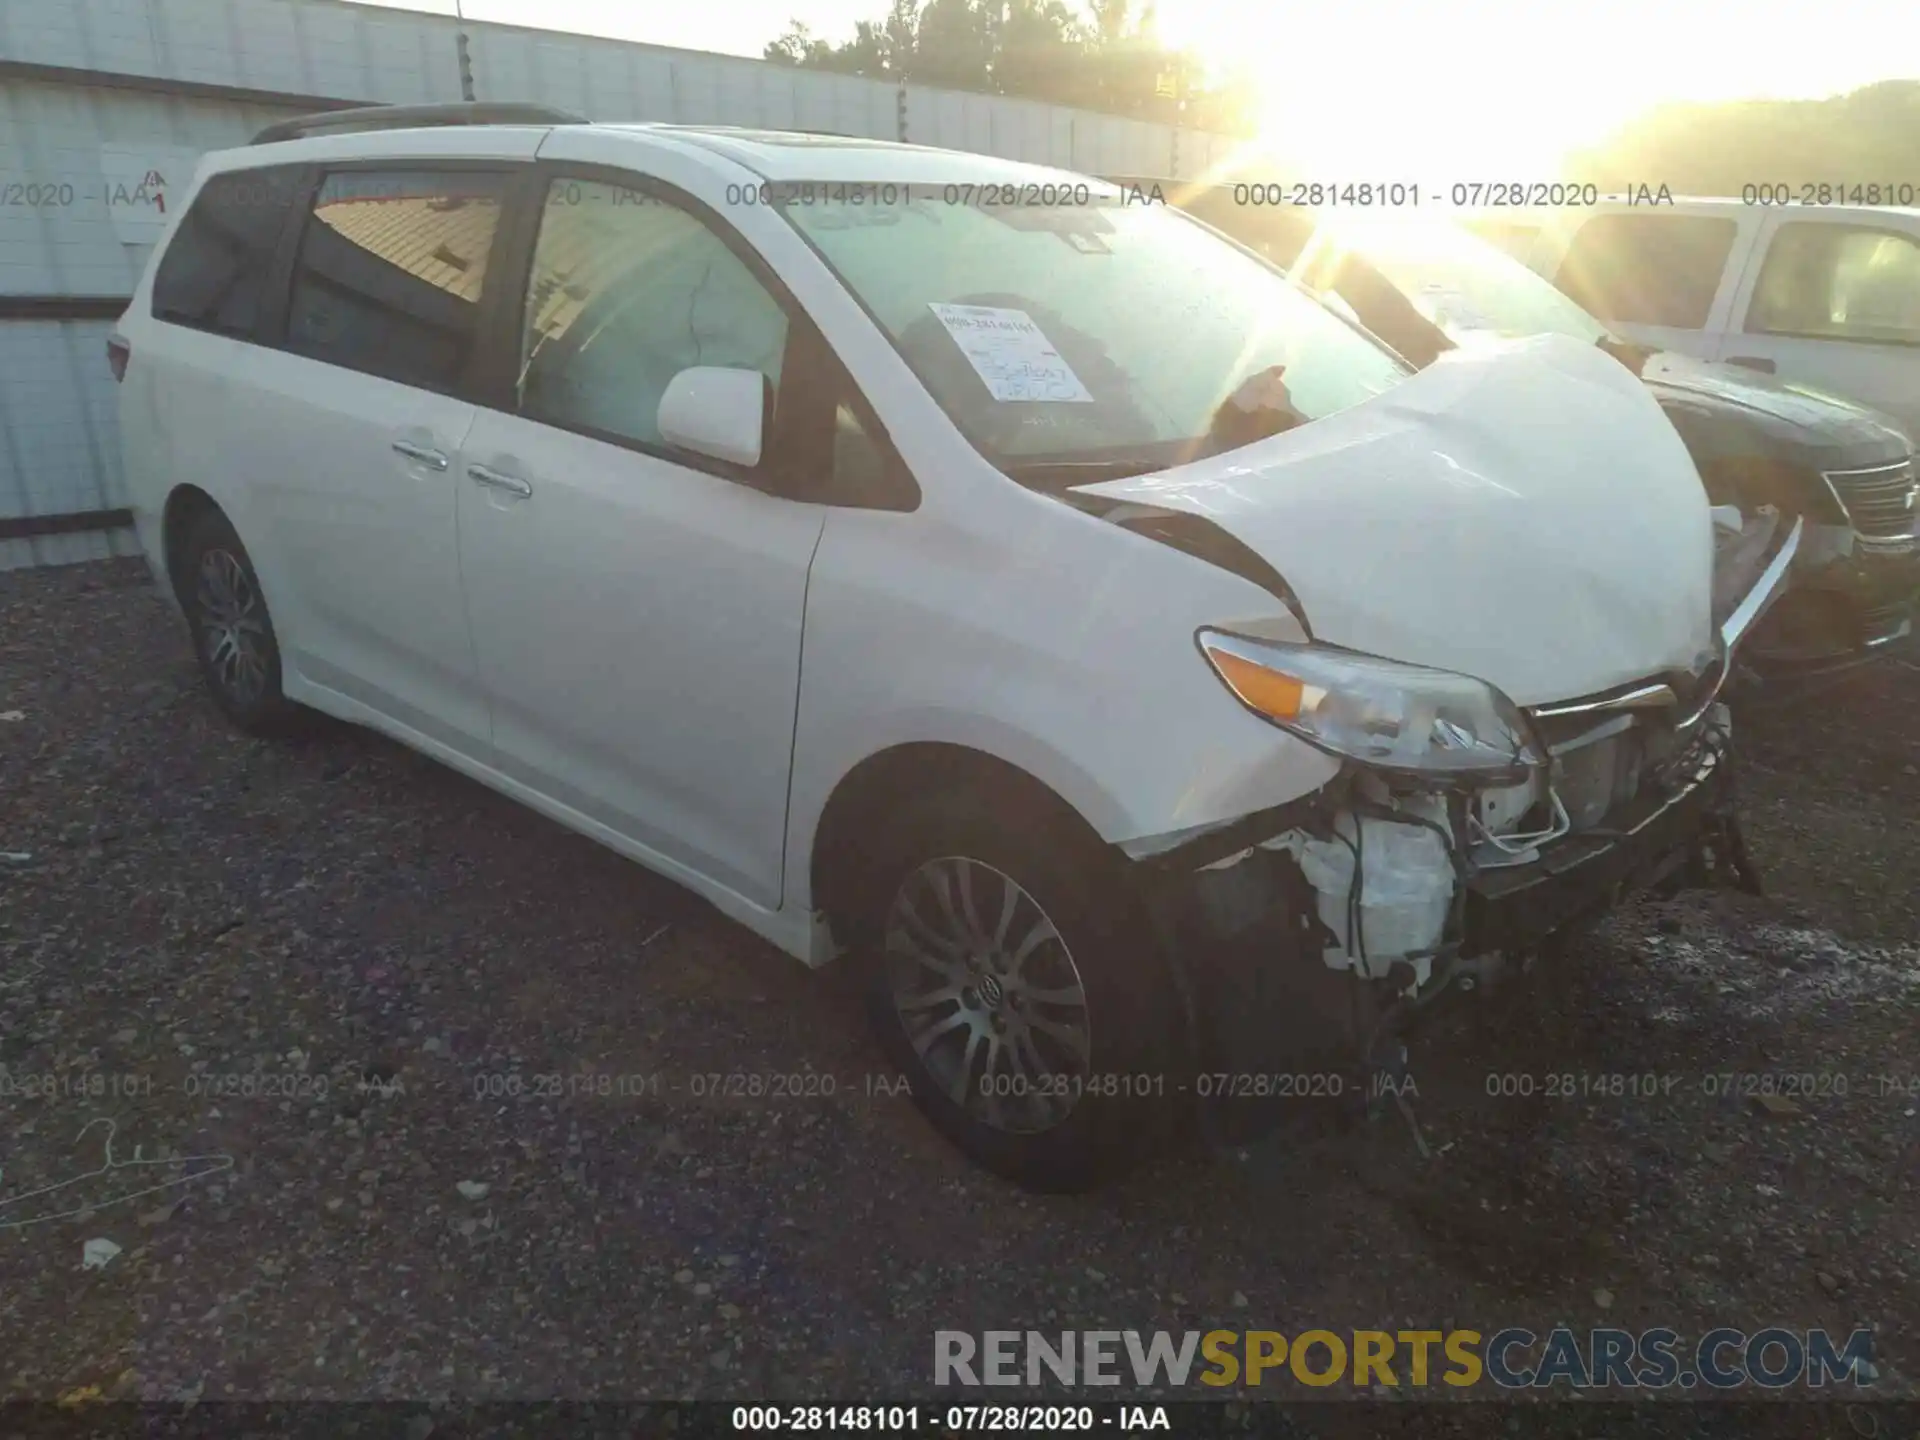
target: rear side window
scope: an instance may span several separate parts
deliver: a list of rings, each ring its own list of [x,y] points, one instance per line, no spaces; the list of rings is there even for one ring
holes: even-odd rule
[[[1920,344],[1920,243],[1905,233],[1824,223],[1796,222],[1782,225],[1769,247],[1745,328],[1750,332],[1837,338],[1885,343]]]
[[[1688,329],[1704,328],[1736,235],[1735,221],[1721,217],[1648,213],[1643,215],[1613,214],[1594,217],[1578,230],[1554,281],[1560,289],[1594,316],[1604,320]]]
[[[313,358],[423,388],[451,393],[462,386],[479,340],[481,303],[508,180],[506,174],[411,169],[388,171],[358,170],[327,175],[316,194],[298,250],[288,314],[287,347]]]
[[[222,173],[210,178],[196,196],[159,263],[152,292],[152,314],[157,319],[243,339],[253,338],[277,243],[298,193],[298,166]]]

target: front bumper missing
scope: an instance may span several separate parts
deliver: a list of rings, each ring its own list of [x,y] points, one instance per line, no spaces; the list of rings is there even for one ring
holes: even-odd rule
[[[1693,857],[1705,833],[1720,820],[1730,795],[1729,759],[1706,751],[1687,786],[1663,795],[1639,797],[1611,816],[1603,828],[1569,836],[1545,850],[1537,861],[1525,866],[1484,871],[1468,879],[1462,955],[1530,950],[1566,927],[1671,877]]]
[[[1430,979],[1415,991],[1411,966],[1397,966],[1382,979],[1327,964],[1322,955],[1331,936],[1315,914],[1315,895],[1291,853],[1261,845],[1249,831],[1203,837],[1138,868],[1149,884],[1157,928],[1187,1017],[1186,1067],[1202,1133],[1216,1144],[1240,1144],[1315,1109],[1352,1111],[1354,1102],[1370,1095],[1384,1055],[1405,1052],[1394,1042],[1443,998],[1475,988],[1465,977],[1488,976],[1632,895],[1683,875],[1698,881],[1704,851],[1722,852],[1730,836],[1731,758],[1718,746],[1700,745],[1687,762],[1686,779],[1617,806],[1600,825],[1551,844],[1531,863],[1469,873],[1442,955],[1436,955]],[[1252,842],[1237,860],[1224,848]],[[1262,817],[1269,835],[1278,816]],[[1296,809],[1286,820],[1307,822]]]
[[[1526,863],[1476,866],[1470,855],[1465,813],[1447,811],[1453,846],[1454,904],[1430,949],[1339,960],[1346,946],[1322,918],[1321,899],[1291,847],[1335,834],[1342,814],[1406,824],[1418,809],[1398,810],[1378,779],[1352,767],[1327,788],[1281,807],[1183,837],[1134,859],[1185,1015],[1187,1074],[1216,1081],[1211,1092],[1194,1084],[1202,1132],[1217,1143],[1232,1143],[1270,1130],[1305,1098],[1359,1099],[1405,1062],[1398,1036],[1445,994],[1468,991],[1565,930],[1681,873],[1694,883],[1710,879],[1707,855],[1751,888],[1751,875],[1731,812],[1732,762],[1715,706],[1740,646],[1784,590],[1804,527],[1797,519],[1756,580],[1720,626],[1714,663],[1702,672],[1531,712],[1537,722],[1556,719],[1590,727],[1641,723],[1643,711],[1658,712],[1661,730],[1677,748],[1654,759],[1638,794],[1572,834],[1542,843]],[[1217,1087],[1252,1080],[1248,1094]]]

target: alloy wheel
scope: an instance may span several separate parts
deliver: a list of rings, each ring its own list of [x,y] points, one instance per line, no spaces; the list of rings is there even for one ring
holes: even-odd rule
[[[215,547],[202,553],[196,595],[204,651],[214,676],[233,703],[248,705],[259,699],[267,688],[271,650],[262,598],[238,557],[228,550]]]
[[[902,881],[888,911],[884,944],[888,992],[909,1041],[934,1084],[969,1116],[1000,1132],[1037,1133],[1059,1125],[1075,1105],[1088,1073],[1093,1040],[1086,991],[1070,950],[1042,906],[1012,878],[979,860],[950,856],[927,861]]]

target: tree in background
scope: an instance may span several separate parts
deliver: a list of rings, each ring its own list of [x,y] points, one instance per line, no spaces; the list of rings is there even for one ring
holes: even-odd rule
[[[1109,113],[1251,134],[1252,90],[1246,82],[1212,83],[1194,57],[1161,44],[1156,34],[1151,2],[1136,9],[1133,0],[1089,0],[1085,15],[1060,0],[893,0],[883,20],[859,22],[853,38],[836,46],[817,38],[798,19],[763,51],[774,63],[1034,99]]]
[[[789,28],[764,48],[763,57],[771,62],[800,67],[827,69],[844,68],[835,63],[841,52],[825,41],[814,37],[807,26],[796,19],[790,23]]]
[[[912,77],[922,83],[960,89],[986,90],[995,88],[994,73],[1005,16],[1003,6],[970,0],[929,0],[918,16],[911,70]]]
[[[1661,106],[1627,125],[1604,143],[1569,160],[1570,178],[1595,181],[1604,192],[1632,185],[1667,186],[1674,195],[1739,196],[1746,185],[1829,184],[1838,187],[1904,185],[1920,191],[1920,81],[1885,81],[1841,96],[1820,100],[1773,100]]]

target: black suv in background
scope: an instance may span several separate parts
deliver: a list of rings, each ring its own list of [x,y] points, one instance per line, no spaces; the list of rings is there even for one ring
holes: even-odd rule
[[[1173,203],[1280,267],[1422,368],[1456,346],[1555,332],[1600,345],[1640,375],[1681,433],[1713,502],[1750,512],[1767,505],[1807,521],[1792,588],[1770,612],[1748,649],[1748,665],[1773,682],[1818,676],[1873,660],[1909,634],[1920,570],[1915,534],[1915,464],[1911,441],[1890,418],[1846,400],[1766,378],[1749,371],[1639,347],[1619,338],[1559,290],[1496,246],[1444,220],[1406,216],[1356,217],[1248,202],[1272,192],[1256,185],[1182,188]]]

